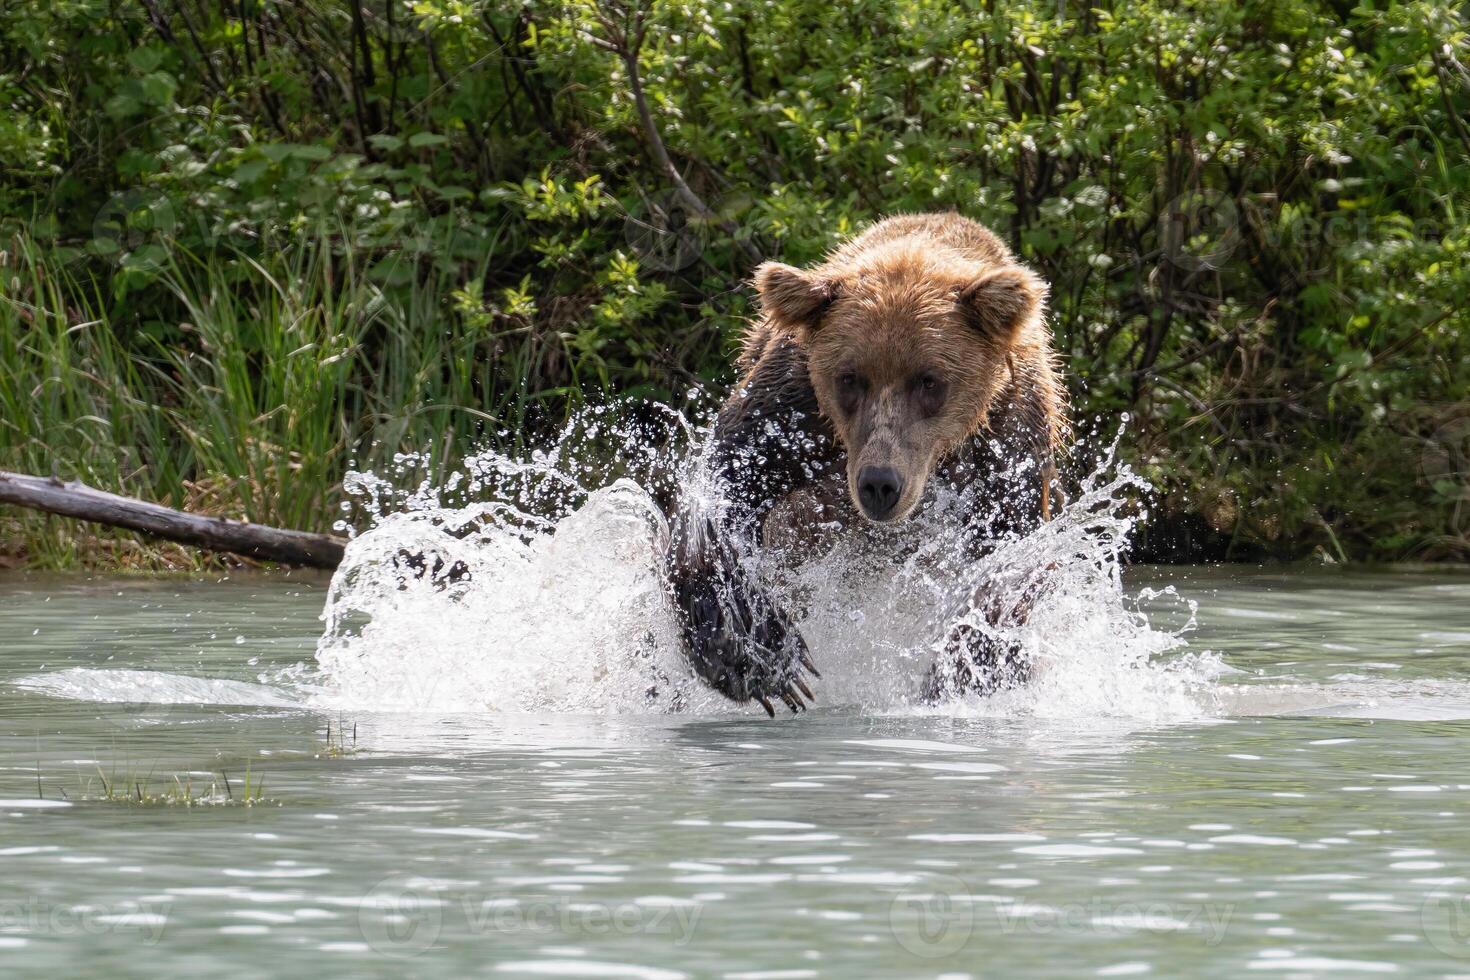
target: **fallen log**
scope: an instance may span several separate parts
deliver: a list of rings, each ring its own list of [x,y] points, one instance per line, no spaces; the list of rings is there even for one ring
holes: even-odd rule
[[[273,528],[235,520],[193,514],[102,491],[77,482],[19,474],[0,470],[0,502],[109,526],[120,527],[199,548],[294,566],[334,569],[340,564],[347,540],[331,535]]]

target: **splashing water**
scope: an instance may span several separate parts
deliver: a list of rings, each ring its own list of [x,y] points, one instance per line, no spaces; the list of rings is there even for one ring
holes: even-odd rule
[[[477,454],[439,488],[426,483],[406,492],[374,473],[353,474],[346,488],[380,516],[351,542],[329,591],[311,703],[329,709],[601,713],[750,711],[707,690],[688,666],[661,567],[670,527],[658,503],[674,485],[697,497],[703,484],[697,444],[706,432],[670,410],[653,409],[654,423],[606,408],[585,411],[565,427],[551,449],[521,458],[493,451]],[[1119,558],[1135,521],[1127,497],[1148,487],[1115,457],[1116,442],[1051,521],[1028,535],[1002,539],[982,561],[959,562],[959,543],[967,532],[942,500],[925,507],[898,531],[863,528],[834,536],[826,547],[799,549],[800,561],[774,547],[753,563],[754,570],[798,615],[798,625],[823,676],[816,689],[818,704],[881,713],[1126,717],[1148,721],[1199,716],[1213,710],[1210,680],[1224,668],[1211,654],[1178,652],[1185,634],[1154,629],[1136,604],[1122,584]],[[928,705],[919,702],[920,685],[957,621],[1024,647],[1038,664],[1031,684],[987,698],[963,696]],[[1023,625],[993,627],[968,598],[982,588],[987,603],[1032,602]]]

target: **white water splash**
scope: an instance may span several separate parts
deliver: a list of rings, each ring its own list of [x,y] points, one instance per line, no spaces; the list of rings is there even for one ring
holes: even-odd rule
[[[449,711],[472,710],[600,711],[641,706],[664,677],[683,673],[672,628],[672,611],[656,571],[656,541],[667,532],[651,501],[637,485],[625,480],[590,495],[585,505],[549,527],[530,530],[489,523],[457,541],[445,533],[477,521],[479,509],[407,511],[390,516],[351,543],[342,569],[332,584],[324,618],[328,627],[317,654],[327,684],[318,697],[335,706]],[[460,562],[469,579],[442,589],[431,576],[406,581],[393,561],[403,550],[434,546],[446,568]]]
[[[440,489],[423,483],[406,494],[378,474],[356,474],[347,486],[384,515],[353,539],[330,590],[310,703],[334,710],[379,708],[420,711],[639,713],[673,711],[704,713],[760,711],[728,702],[704,687],[687,665],[660,567],[669,527],[647,487],[671,478],[696,487],[688,448],[701,434],[670,412],[656,437],[605,409],[574,420],[551,449],[523,459],[489,451],[475,457]],[[1134,522],[1128,500],[1144,483],[1109,454],[1047,525],[1027,536],[1005,540],[981,562],[957,562],[959,529],[942,502],[929,506],[897,532],[847,534],[791,566],[765,560],[758,572],[800,614],[799,627],[823,676],[814,684],[818,705],[882,713],[1126,717],[1148,721],[1197,717],[1210,712],[1218,659],[1204,654],[1177,655],[1183,635],[1153,628],[1121,584],[1119,556]],[[935,705],[921,705],[917,693],[951,626],[960,620],[1032,651],[1039,669],[1030,685],[989,698],[961,697]],[[983,586],[987,602],[1014,602],[1032,592],[1033,609],[1023,625],[996,629],[963,601]],[[424,554],[424,575],[404,575],[403,555]]]
[[[12,683],[19,688],[54,697],[106,703],[142,705],[209,704],[260,707],[298,707],[301,702],[290,692],[277,687],[219,678],[194,677],[152,670],[119,669],[70,668],[16,678]]]

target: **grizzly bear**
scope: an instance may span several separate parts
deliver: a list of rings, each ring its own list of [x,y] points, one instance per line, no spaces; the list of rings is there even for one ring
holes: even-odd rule
[[[740,380],[717,416],[705,458],[714,494],[688,495],[676,509],[668,565],[669,582],[691,663],[706,683],[735,701],[754,700],[774,716],[773,698],[798,711],[814,698],[806,676],[820,677],[790,615],[742,564],[779,522],[793,519],[783,504],[804,493],[820,501],[826,516],[857,534],[868,525],[903,523],[943,486],[974,491],[961,496],[987,505],[988,542],[1004,531],[1025,532],[1045,520],[1056,493],[1054,457],[1067,430],[1065,398],[1044,318],[1047,285],[987,229],[959,214],[890,216],[841,246],[813,269],[766,261],[754,273],[761,315],[747,329],[739,362]],[[1000,649],[978,630],[956,627],[925,690],[988,692],[1023,681],[1029,668],[1015,647]]]

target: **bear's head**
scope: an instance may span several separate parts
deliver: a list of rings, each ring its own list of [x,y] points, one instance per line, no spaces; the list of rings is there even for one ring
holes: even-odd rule
[[[868,255],[860,264],[805,270],[770,261],[756,270],[755,281],[763,311],[775,326],[794,335],[807,353],[809,375],[822,413],[830,420],[846,452],[848,490],[857,509],[872,522],[897,522],[912,514],[941,458],[986,426],[995,398],[1012,376],[1017,349],[1040,324],[1047,292],[1045,281],[1021,265],[983,263],[948,250],[910,249]]]

